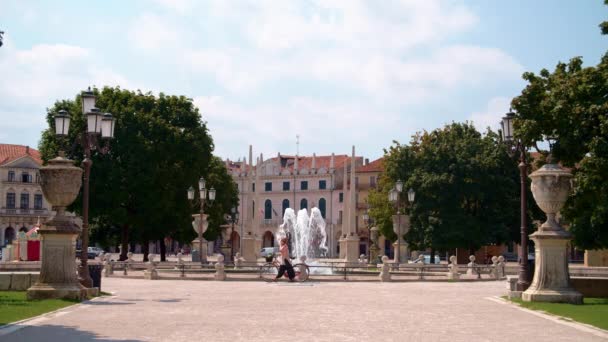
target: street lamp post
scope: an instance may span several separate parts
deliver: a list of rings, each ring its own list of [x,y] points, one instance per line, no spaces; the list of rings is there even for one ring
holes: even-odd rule
[[[514,139],[514,133],[513,122],[516,114],[510,110],[502,119],[501,125],[502,127],[502,138],[508,145],[507,151],[512,158],[517,152],[519,155],[519,163],[518,167],[520,171],[520,220],[521,224],[520,231],[520,246],[519,269],[517,287],[517,291],[524,291],[530,286],[528,260],[528,246],[527,223],[526,211],[527,207],[527,197],[526,186],[527,168],[526,151],[525,147],[520,139]]]
[[[207,194],[209,199],[212,203],[215,199],[216,195],[216,191],[213,187],[207,191],[206,186],[206,181],[201,176],[198,182],[199,187],[200,209],[200,214],[198,231],[199,249],[199,256],[201,264],[204,264],[203,254],[203,240],[202,233],[203,235],[204,213],[204,207],[206,202]],[[189,200],[194,200],[194,188],[191,186],[188,190],[187,194]]]
[[[403,183],[400,179],[395,183],[395,187],[389,192],[389,199],[392,203],[396,203],[397,211],[397,215],[398,221],[397,230],[394,232],[398,234],[397,242],[397,247],[395,253],[395,260],[400,263],[401,259],[400,252],[401,243],[401,239],[400,210],[400,195],[403,189]]]
[[[235,258],[234,257],[234,229],[235,224],[238,222],[239,218],[239,214],[236,207],[232,207],[231,209],[231,213],[229,218],[232,226],[231,227],[230,242],[231,240],[231,259]]]
[[[397,262],[401,262],[401,246],[403,241],[401,227],[400,197],[400,195],[403,190],[403,183],[400,179],[395,183],[395,187],[389,192],[389,202],[396,203],[397,211],[397,230],[394,229],[395,233],[398,235],[395,258]],[[407,193],[409,203],[412,204],[415,198],[415,191],[410,188]]]
[[[368,260],[371,264],[371,250],[372,246],[371,233],[371,226],[373,223],[373,219],[369,217],[368,210],[366,210],[363,215],[363,220],[366,225],[367,225],[368,235]]]
[[[81,94],[82,107],[82,112],[86,119],[86,129],[81,136],[77,139],[84,148],[84,159],[82,163],[84,167],[83,190],[83,211],[82,240],[80,260],[80,264],[78,270],[79,280],[82,285],[88,288],[92,287],[93,282],[88,269],[89,221],[89,183],[92,165],[91,150],[99,150],[100,153],[105,154],[109,152],[109,140],[114,137],[114,132],[115,120],[110,112],[103,114],[99,109],[95,107],[96,97],[93,92],[89,89]],[[68,135],[70,123],[70,116],[68,112],[64,110],[60,110],[54,117],[55,125],[55,132],[58,137],[63,137]],[[106,143],[104,147],[100,148],[101,146],[99,138],[100,136]]]

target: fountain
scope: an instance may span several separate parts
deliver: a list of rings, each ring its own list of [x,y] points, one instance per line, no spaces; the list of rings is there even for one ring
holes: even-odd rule
[[[306,209],[301,209],[296,215],[294,209],[288,208],[284,212],[283,223],[279,227],[275,235],[278,241],[285,236],[290,240],[290,254],[298,259],[303,256],[306,256],[307,260],[318,259],[326,256],[328,251],[326,227],[325,222],[318,207],[312,207],[310,218]]]

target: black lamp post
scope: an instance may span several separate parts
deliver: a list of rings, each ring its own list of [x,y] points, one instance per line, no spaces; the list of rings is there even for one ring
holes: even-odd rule
[[[389,201],[396,204],[397,209],[398,223],[397,229],[395,232],[397,235],[397,247],[395,253],[395,259],[400,263],[400,255],[401,239],[400,210],[400,195],[403,190],[403,183],[400,179],[395,183],[395,187],[389,192]]]
[[[206,182],[203,177],[200,177],[198,184],[199,186],[200,210],[200,215],[198,231],[199,247],[200,261],[203,265],[205,260],[203,257],[203,240],[202,236],[203,232],[204,216],[204,208],[208,193],[208,198],[212,203],[215,199],[216,195],[216,191],[213,187],[207,191],[205,186]],[[187,192],[188,199],[192,201],[195,199],[194,193],[194,188],[190,187]]]
[[[526,211],[527,207],[526,183],[527,171],[526,150],[520,139],[514,139],[514,128],[513,123],[516,115],[510,110],[502,119],[501,125],[503,130],[501,132],[503,140],[507,145],[507,151],[511,157],[518,153],[519,155],[520,185],[520,220],[521,224],[520,231],[521,236],[520,241],[519,272],[517,286],[517,291],[525,291],[530,285],[530,277],[528,263],[528,246],[527,223]]]
[[[234,251],[234,242],[235,244],[234,237],[234,227],[237,222],[238,224],[239,216],[239,212],[238,212],[236,207],[232,207],[231,209],[231,213],[229,216],[229,220],[231,223],[231,232],[230,236],[231,246],[231,260],[233,259],[235,254]]]
[[[363,220],[367,227],[368,233],[368,239],[367,237],[368,243],[368,250],[367,248],[368,254],[368,261],[371,260],[371,249],[372,245],[371,236],[371,227],[373,223],[373,219],[371,219],[368,213],[368,210],[366,210],[363,215]]]
[[[82,163],[84,167],[83,192],[83,211],[82,242],[80,260],[80,264],[78,270],[80,283],[84,286],[89,288],[93,286],[93,282],[90,276],[88,268],[89,222],[89,183],[92,164],[91,155],[91,150],[98,150],[103,154],[109,153],[109,140],[114,137],[115,118],[109,113],[102,114],[100,110],[95,107],[96,98],[93,92],[89,89],[81,94],[82,105],[82,112],[86,117],[86,129],[77,140],[84,147],[84,159]],[[55,132],[57,136],[62,137],[67,136],[69,132],[70,122],[70,116],[68,112],[64,110],[60,110],[54,117],[55,125]],[[105,146],[101,148],[101,143],[99,137],[106,142]]]

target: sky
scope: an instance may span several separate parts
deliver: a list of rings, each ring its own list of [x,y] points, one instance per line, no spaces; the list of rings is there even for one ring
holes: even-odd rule
[[[348,154],[354,144],[358,155],[374,160],[395,141],[407,144],[415,132],[437,129],[451,122],[471,121],[482,131],[489,126],[496,129],[512,98],[526,86],[520,75],[526,71],[552,70],[558,62],[582,55],[585,66],[596,65],[608,48],[608,37],[601,35],[597,25],[608,17],[608,7],[599,0],[508,0],[397,0],[393,1],[327,0],[286,1],[276,0],[140,0],[72,1],[0,0],[0,31],[5,31],[4,44],[0,49],[0,143],[37,146],[45,124],[46,109],[59,99],[70,99],[89,86],[119,86],[124,89],[188,96],[198,107],[214,140],[216,156],[236,160],[247,155],[250,143],[255,153],[312,155]]]

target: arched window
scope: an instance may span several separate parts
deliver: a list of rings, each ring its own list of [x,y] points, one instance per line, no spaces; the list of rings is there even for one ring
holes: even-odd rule
[[[300,203],[300,209],[308,209],[308,204],[307,199],[303,198]]]
[[[4,234],[4,245],[11,244],[11,243],[15,238],[15,232],[14,228],[10,227],[7,227]]]
[[[282,215],[284,215],[287,208],[289,208],[290,203],[288,199],[284,199],[282,202]]]
[[[264,219],[269,220],[272,218],[272,203],[270,199],[268,199],[265,201],[264,210]]]
[[[320,197],[318,206],[320,211],[323,218],[326,218],[326,200],[323,198],[321,198]]]

